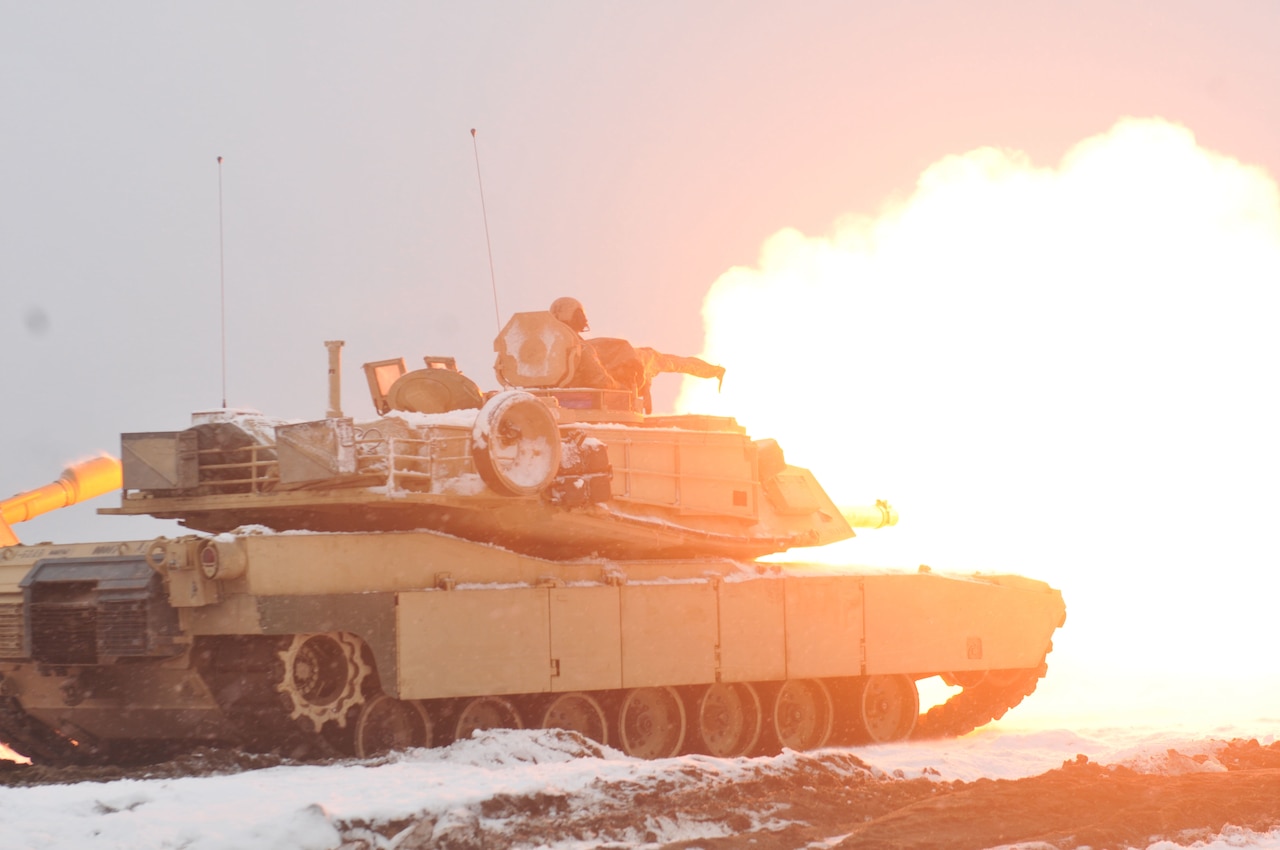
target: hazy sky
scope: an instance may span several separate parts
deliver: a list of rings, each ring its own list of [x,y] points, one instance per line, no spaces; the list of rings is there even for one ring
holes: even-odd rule
[[[358,417],[372,415],[358,364],[396,355],[453,354],[483,388],[490,389],[494,308],[470,128],[477,128],[501,313],[542,308],[560,294],[586,301],[594,331],[684,353],[704,346],[700,307],[713,282],[731,266],[754,264],[764,240],[784,226],[819,235],[845,214],[871,215],[913,191],[921,172],[945,156],[985,146],[1018,150],[1045,166],[1124,116],[1158,116],[1188,127],[1201,145],[1280,174],[1280,7],[1273,3],[673,3],[96,4],[0,2],[0,353],[5,359],[0,490],[15,492],[47,482],[77,456],[117,448],[119,432],[185,428],[190,412],[221,403],[217,155],[223,158],[229,404],[294,418],[322,417],[326,403],[324,339],[345,339],[344,408]],[[147,535],[164,526],[99,517],[82,508],[19,527],[24,540]],[[760,340],[798,358],[790,340],[761,325]]]

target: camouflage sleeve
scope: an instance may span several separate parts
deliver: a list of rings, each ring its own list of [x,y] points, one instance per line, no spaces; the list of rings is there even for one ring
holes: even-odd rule
[[[579,355],[577,367],[572,380],[572,387],[611,389],[627,388],[611,377],[604,367],[597,352],[591,345],[583,343],[579,347]]]
[[[651,348],[638,348],[637,350],[645,364],[646,376],[650,378],[657,374],[675,372],[703,378],[722,378],[725,370],[721,367],[707,362],[699,358],[666,354]]]

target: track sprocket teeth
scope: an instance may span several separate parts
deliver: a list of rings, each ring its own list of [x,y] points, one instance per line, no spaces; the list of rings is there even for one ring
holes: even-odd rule
[[[330,721],[335,721],[339,728],[347,726],[350,710],[364,701],[364,683],[373,670],[364,658],[363,642],[358,636],[345,632],[294,635],[288,646],[277,653],[283,665],[281,681],[277,683],[276,690],[288,697],[291,708],[290,719],[309,719],[317,733]],[[306,690],[314,689],[314,683],[298,681],[299,657],[310,640],[327,639],[337,648],[343,663],[342,681],[335,683],[339,692],[320,703],[309,700]],[[316,664],[316,658],[304,659],[303,663]]]

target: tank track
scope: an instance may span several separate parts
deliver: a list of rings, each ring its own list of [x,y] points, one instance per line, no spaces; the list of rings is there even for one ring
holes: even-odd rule
[[[84,761],[85,754],[72,743],[43,724],[26,714],[15,697],[0,697],[0,737],[11,750],[34,761],[59,764],[70,764]]]
[[[204,746],[233,747],[255,753],[275,753],[292,758],[326,758],[349,754],[341,743],[338,724],[328,724],[323,733],[316,733],[310,718],[299,719],[289,716],[293,705],[277,684],[285,678],[281,653],[289,646],[289,638],[264,637],[250,638],[220,636],[203,639],[196,654],[196,667],[209,685],[226,721],[221,734],[174,740],[123,739],[98,743],[87,734],[78,742],[25,712],[18,697],[0,695],[0,742],[19,755],[46,766],[82,766],[163,762],[186,750]],[[362,661],[367,672],[368,661]]]
[[[911,737],[915,739],[931,739],[961,736],[1001,717],[1033,692],[1047,671],[1047,664],[1043,659],[1038,666],[1024,670],[992,671],[978,683],[967,687],[943,703],[933,707],[920,716]]]
[[[255,752],[273,752],[297,758],[331,757],[348,754],[350,741],[338,741],[289,716],[289,711],[276,686],[282,675],[279,653],[285,642],[278,639],[247,641],[231,638],[208,638],[197,662],[227,718],[230,733],[229,739],[176,742],[175,753],[185,746],[229,744]],[[961,736],[1002,717],[1034,691],[1048,669],[1044,659],[1035,668],[989,671],[983,678],[918,717],[911,739],[935,739]],[[0,738],[16,752],[36,762],[53,765],[83,765],[131,757],[131,761],[170,754],[157,745],[139,741],[121,741],[116,749],[77,744],[26,714],[15,697],[0,697]]]

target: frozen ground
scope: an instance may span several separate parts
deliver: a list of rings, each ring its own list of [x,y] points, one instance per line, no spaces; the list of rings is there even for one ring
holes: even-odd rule
[[[1070,800],[1087,821],[1150,817],[1153,805],[1167,831],[1142,831],[1141,841],[1107,839],[1097,846],[1280,848],[1280,722],[1264,721],[1250,728],[1220,728],[1191,735],[1176,729],[1021,730],[1009,725],[982,730],[962,739],[729,760],[698,756],[642,762],[564,732],[490,731],[441,749],[412,751],[386,759],[325,765],[281,765],[234,773],[0,787],[0,848],[187,848],[191,850],[246,850],[480,848],[705,847],[806,848],[900,846],[1049,848],[1081,845],[1056,833],[1048,815]],[[1014,841],[989,840],[991,821],[1004,817],[1012,824],[1039,818],[1044,829],[1013,834]],[[1187,830],[1187,809],[1214,805],[1208,789],[1219,789],[1232,806]],[[1253,830],[1230,818],[1254,794]],[[1261,748],[1222,749],[1230,738],[1256,739]],[[1115,788],[1109,815],[1090,797]],[[28,768],[11,767],[0,782],[19,782]],[[1248,787],[1220,786],[1228,777],[1246,780]],[[1238,752],[1254,753],[1252,764],[1240,763]]]

